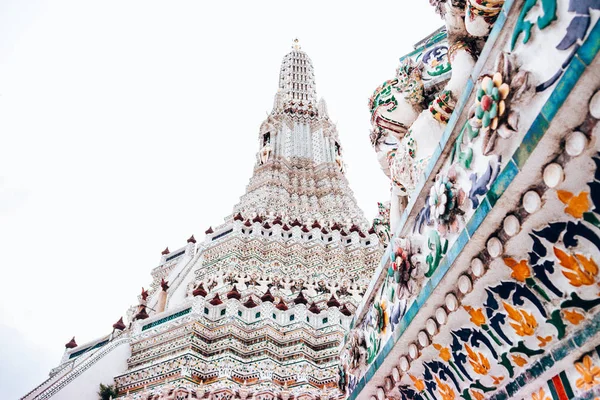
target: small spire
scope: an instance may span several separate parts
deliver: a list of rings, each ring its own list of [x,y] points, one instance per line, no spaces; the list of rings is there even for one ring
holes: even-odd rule
[[[247,308],[253,308],[257,306],[256,302],[253,299],[251,295],[250,295],[247,301],[244,303],[242,304]]]
[[[164,278],[161,278],[161,282],[160,283],[162,290],[166,292],[168,289],[169,288],[168,281],[165,281]]]
[[[126,327],[123,321],[123,317],[121,317],[116,323],[112,325],[113,329],[123,331]]]
[[[191,237],[187,239],[187,243],[193,243],[195,244],[196,242],[196,240],[193,234]]]
[[[298,295],[297,296],[294,300],[294,303],[297,304],[302,304],[306,305],[308,302],[304,296],[302,292],[303,291],[299,291]]]
[[[317,305],[313,302],[312,303],[308,310],[313,313],[315,314],[319,314],[321,311]]]
[[[239,300],[241,299],[241,295],[234,284],[232,288],[227,294],[227,298],[229,299],[234,298]]]
[[[339,302],[335,297],[332,293],[332,295],[331,297],[327,302],[327,306],[330,307],[340,307],[341,304]]]
[[[299,41],[298,37],[297,39],[296,37],[293,41],[292,49],[293,48],[295,50],[300,50],[301,48]]]
[[[146,306],[142,306],[140,311],[135,315],[134,320],[141,320],[149,318],[149,316],[146,310]]]
[[[223,302],[220,298],[218,293],[216,293],[214,297],[209,303],[214,306],[216,306],[222,304]]]
[[[343,315],[348,316],[352,315],[352,312],[347,308],[346,304],[343,304],[341,308],[340,307],[340,311]]]
[[[165,249],[166,250],[164,250],[160,253],[163,255],[168,255],[170,252],[167,246]]]
[[[289,309],[283,300],[284,299],[280,299],[279,303],[276,306],[277,309],[283,311],[285,311]]]
[[[143,301],[147,300],[149,294],[148,291],[146,291],[142,286],[142,290],[141,295]]]
[[[198,287],[193,291],[193,296],[199,296],[206,297],[207,293],[205,289],[204,288],[202,283],[200,283]]]
[[[268,288],[261,298],[261,301],[266,302],[273,302],[275,299],[273,295],[271,294],[270,289],[271,288]]]
[[[66,345],[65,343],[65,348],[70,349],[74,348],[78,346],[75,340],[75,337],[73,337]]]

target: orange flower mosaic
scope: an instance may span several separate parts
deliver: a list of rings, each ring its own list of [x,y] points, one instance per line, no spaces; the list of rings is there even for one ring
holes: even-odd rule
[[[532,395],[532,400],[550,400],[550,398],[546,396],[544,389],[545,388],[540,388],[538,392],[534,392]]]
[[[527,262],[527,260],[522,260],[518,262],[512,258],[504,258],[504,261],[507,266],[513,270],[511,277],[516,280],[524,283],[526,279],[531,277],[531,271]]]
[[[454,390],[447,384],[443,382],[436,376],[435,378],[438,386],[439,392],[440,395],[442,400],[455,400],[456,396],[456,394]]]
[[[540,337],[542,336],[537,336],[537,338],[539,342],[539,347],[544,347],[549,343],[552,341],[552,336]]]
[[[465,348],[469,357],[469,361],[475,373],[482,375],[487,375],[491,366],[488,359],[481,352],[477,352],[472,349],[468,344],[465,344]]]
[[[409,374],[410,379],[412,380],[415,388],[419,393],[425,389],[425,385],[423,380],[419,379],[414,376]]]
[[[513,362],[515,362],[519,367],[523,367],[526,363],[527,365],[527,360],[521,356],[519,355],[514,355],[512,356]]]
[[[483,313],[481,308],[475,309],[470,306],[463,306],[463,307],[470,315],[471,316],[470,321],[479,327],[486,323],[486,319]]]
[[[593,364],[592,358],[588,355],[586,355],[581,362],[576,362],[575,367],[581,376],[581,378],[577,379],[576,384],[577,388],[585,390],[588,390],[600,383],[600,367]]]
[[[529,336],[533,335],[538,324],[534,316],[530,313],[523,309],[518,309],[503,301],[503,305],[509,317],[513,322],[510,322],[510,325],[514,328],[516,334],[520,336]]]
[[[588,211],[590,207],[590,203],[588,197],[588,192],[581,192],[576,196],[572,193],[568,191],[560,190],[557,193],[559,200],[566,206],[564,211],[569,214],[576,218],[582,218],[584,212]]]
[[[595,278],[598,273],[598,267],[594,261],[590,258],[587,258],[580,254],[570,255],[559,249],[554,246],[554,253],[559,260],[560,263],[563,268],[562,273],[568,279],[570,284],[576,287],[593,285],[595,282]]]
[[[567,310],[563,310],[564,317],[572,324],[574,325],[578,325],[581,321],[585,319],[584,315],[581,314],[575,311]]]
[[[447,362],[451,359],[451,355],[450,351],[448,347],[443,347],[439,344],[434,343],[433,346],[435,349],[439,351],[439,355],[442,360],[446,362]]]

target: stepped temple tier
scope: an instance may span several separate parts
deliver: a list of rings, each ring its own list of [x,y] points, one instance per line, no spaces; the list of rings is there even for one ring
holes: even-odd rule
[[[136,304],[112,326],[112,333],[85,344],[69,341],[60,365],[51,371],[50,377],[23,399],[97,399],[99,384],[114,385],[113,397],[121,399],[340,399],[345,397],[339,354],[353,315],[384,252],[379,238],[358,207],[344,175],[343,148],[335,126],[329,118],[325,101],[317,99],[313,64],[296,40],[291,51],[283,59],[273,109],[258,131],[256,165],[246,191],[223,224],[206,230],[203,242],[191,236],[185,246],[173,251],[163,250],[159,265],[151,271],[152,284],[141,291]]]

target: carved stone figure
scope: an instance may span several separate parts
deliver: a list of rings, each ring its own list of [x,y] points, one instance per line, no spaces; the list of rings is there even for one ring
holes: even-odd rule
[[[406,299],[417,294],[424,276],[424,272],[422,269],[423,261],[423,256],[420,250],[420,244],[412,241],[407,238],[396,238],[393,243],[394,249],[392,265],[394,272],[394,279],[398,285],[397,297],[401,299]]]
[[[457,100],[461,95],[475,63],[472,48],[473,39],[468,37],[460,2],[448,3],[444,5],[444,14],[446,18],[449,45],[447,57],[452,69],[452,75],[444,87],[440,90],[434,86],[427,90],[434,90],[434,94],[428,94],[422,79],[423,64],[414,61],[409,57],[403,60],[396,72],[396,79],[388,81],[378,88],[370,99],[371,121],[372,125],[371,140],[382,169],[392,182],[392,196],[390,204],[390,226],[392,233],[409,197],[415,188],[438,145]]]
[[[261,148],[260,153],[260,162],[261,164],[265,164],[268,160],[270,156],[272,149],[271,145],[268,142]]]
[[[386,246],[389,242],[391,238],[390,223],[390,201],[382,203],[378,201],[378,214],[373,221],[372,228],[379,237],[382,243]]]
[[[349,333],[349,337],[341,356],[343,365],[346,367],[349,373],[354,374],[361,366],[365,366],[367,351],[365,338],[362,329],[354,329]]]

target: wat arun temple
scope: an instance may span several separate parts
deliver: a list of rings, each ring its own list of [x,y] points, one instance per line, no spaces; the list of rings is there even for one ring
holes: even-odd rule
[[[296,39],[282,62],[272,110],[257,132],[255,169],[244,194],[221,225],[208,228],[202,238],[191,236],[182,248],[165,250],[137,299],[105,335],[87,343],[68,340],[63,357],[47,379],[21,399],[226,400],[455,400],[512,399],[559,400],[600,398],[600,56],[600,0],[430,0],[432,16],[437,13],[443,25],[426,38],[415,37],[414,49],[389,68],[391,78],[361,97],[371,124],[365,162],[377,163],[389,180],[389,198],[380,200],[377,217],[369,222],[359,208],[345,176],[343,139],[330,119],[325,101],[317,97],[313,63]]]

